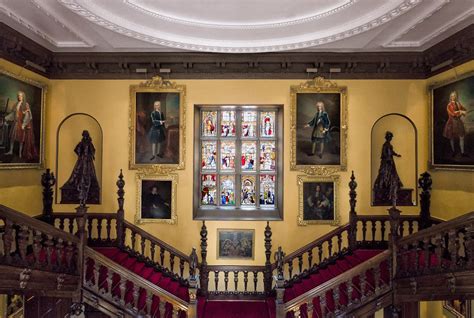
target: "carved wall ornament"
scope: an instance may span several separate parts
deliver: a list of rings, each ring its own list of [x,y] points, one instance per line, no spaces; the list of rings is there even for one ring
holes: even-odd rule
[[[28,283],[31,278],[31,269],[29,269],[25,268],[19,275],[19,282],[20,280],[19,286],[21,289],[25,289],[26,288]]]

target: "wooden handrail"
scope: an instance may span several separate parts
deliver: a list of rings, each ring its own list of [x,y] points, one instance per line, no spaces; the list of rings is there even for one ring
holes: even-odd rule
[[[208,265],[207,267],[208,271],[227,271],[232,272],[236,271],[240,272],[247,271],[251,272],[252,271],[257,271],[261,272],[265,271],[265,266],[239,265]]]
[[[18,211],[14,210],[3,205],[0,205],[0,217],[4,217],[12,221],[17,224],[24,224],[29,226],[29,227],[48,235],[52,235],[53,237],[58,238],[78,244],[80,239],[73,235],[60,230],[53,227],[43,222],[38,220]]]
[[[188,311],[189,307],[189,303],[181,299],[158,286],[121,266],[108,258],[92,249],[93,248],[86,247],[84,251],[85,255],[85,259],[89,258],[106,268],[111,269],[113,273],[117,273],[120,277],[124,278],[140,288],[142,288],[151,292],[156,295],[159,295],[160,299],[162,299],[176,307],[180,310],[184,311]]]
[[[421,230],[409,236],[403,238],[398,241],[398,245],[408,244],[417,241],[421,240],[428,236],[434,236],[441,232],[443,232],[451,229],[465,226],[469,223],[474,221],[474,211],[469,213],[468,213],[458,217],[445,222],[440,223],[429,228]]]
[[[125,229],[127,228],[138,234],[142,237],[157,245],[162,247],[168,251],[172,252],[173,254],[186,261],[189,262],[190,260],[189,256],[178,250],[170,245],[150,234],[141,228],[125,220],[124,223]]]
[[[299,256],[325,242],[348,230],[349,228],[349,224],[345,224],[345,225],[339,227],[333,230],[313,241],[304,246],[289,254],[284,257],[283,260],[285,262],[295,258]]]
[[[390,256],[390,251],[387,250],[354,267],[350,270],[345,272],[322,284],[291,300],[286,303],[284,308],[285,312],[296,310],[302,305],[308,302],[308,299],[312,299],[322,293],[328,290],[336,288],[341,284],[348,281],[354,277],[359,275],[365,272],[386,260],[388,260]]]

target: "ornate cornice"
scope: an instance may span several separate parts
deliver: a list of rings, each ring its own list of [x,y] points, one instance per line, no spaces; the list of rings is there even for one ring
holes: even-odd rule
[[[150,78],[157,75],[173,79],[304,79],[319,76],[335,79],[423,79],[470,60],[474,59],[474,23],[443,41],[422,52],[380,52],[358,53],[304,52],[291,52],[248,54],[226,54],[181,52],[165,53],[64,53],[52,52],[0,22],[0,40],[1,48],[0,57],[22,66],[27,65],[27,60],[44,68],[47,72],[42,72],[27,66],[28,68],[52,79],[137,79]],[[317,73],[307,73],[308,68],[317,69]],[[168,69],[171,73],[162,73],[159,69]],[[444,67],[436,68],[440,63],[446,63]],[[137,72],[137,69],[146,70],[146,73]]]

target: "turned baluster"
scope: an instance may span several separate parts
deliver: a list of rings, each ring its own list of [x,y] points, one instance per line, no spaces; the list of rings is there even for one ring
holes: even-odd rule
[[[360,274],[359,278],[360,282],[360,288],[361,300],[362,300],[366,298],[366,288],[367,284],[366,277],[366,272],[364,271]]]
[[[174,266],[175,260],[174,262],[175,256],[173,253],[170,253],[170,270],[173,274],[174,272]]]
[[[97,218],[97,229],[98,227],[97,237],[98,241],[104,240],[102,238],[102,231],[103,223],[103,219],[99,218]]]
[[[401,221],[400,220],[399,227],[399,235],[400,237],[404,237],[404,226],[405,222]]]
[[[293,266],[293,259],[290,259],[288,262],[288,268],[289,274],[289,278],[292,278]]]
[[[61,218],[59,220],[59,229],[63,231],[64,231],[64,226],[65,224],[64,225],[64,220],[65,219]]]
[[[307,308],[307,317],[313,317],[313,313],[314,307],[312,301],[313,300],[309,300],[306,304]]]
[[[109,268],[107,268],[106,280],[107,286],[107,292],[111,297],[113,294],[113,285],[112,287],[113,281],[113,273],[111,269]]]
[[[238,286],[238,274],[239,272],[237,271],[235,271],[233,272],[234,276],[234,291],[237,292]]]
[[[165,317],[166,311],[166,306],[165,308],[166,303],[165,301],[161,301],[160,299],[159,304],[159,317]]]
[[[385,239],[385,221],[381,221],[381,242],[387,241]]]
[[[145,256],[145,252],[146,242],[144,237],[140,237],[140,243],[141,251],[141,255]]]
[[[160,265],[164,267],[164,265],[165,251],[164,247],[160,246]]]
[[[372,244],[375,245],[376,237],[376,226],[377,220],[376,222],[375,220],[371,222],[372,226],[371,228],[372,240]]]
[[[409,235],[413,234],[414,230],[413,222],[414,222],[413,220],[409,220],[408,223],[409,227],[408,229]]]
[[[441,233],[439,233],[435,235],[434,240],[435,249],[435,253],[437,260],[436,268],[439,270],[440,270],[443,264],[442,260],[443,246],[443,238],[442,240],[443,234]]]
[[[136,241],[136,237],[137,233],[136,232],[132,230],[131,233],[131,250],[134,251],[135,251]]]
[[[338,233],[340,234],[337,234],[337,241],[338,249],[338,253],[339,255],[342,251],[342,233]]]
[[[179,316],[179,309],[177,307],[173,306],[172,311],[172,318],[178,318]]]
[[[88,240],[91,241],[92,239],[92,233],[93,223],[95,219],[96,218],[89,217],[88,220],[87,224]],[[99,234],[100,236],[100,231]]]
[[[302,273],[303,261],[303,255],[299,255],[298,258],[298,265],[300,275]]]
[[[414,242],[412,245],[412,249],[414,257],[413,262],[414,263],[413,266],[409,266],[412,268],[412,272],[417,273],[419,270],[419,258],[420,256],[418,252],[418,242]]]
[[[109,243],[111,240],[111,223],[112,221],[110,217],[108,216],[107,215],[106,222],[106,235],[107,235],[106,239]]]
[[[46,236],[47,238],[44,244],[45,244],[46,249],[47,261],[47,267],[50,271],[51,270],[53,265],[52,260],[52,252],[54,244],[52,235],[47,234]]]
[[[450,261],[451,259],[450,265],[451,269],[455,270],[457,266],[458,246],[458,238],[457,233],[455,229],[451,229],[448,233],[448,250],[450,257]]]
[[[424,272],[428,272],[430,267],[430,241],[428,237],[424,237],[426,238],[423,238],[423,252],[424,266],[423,270]]]
[[[403,271],[406,275],[409,271],[410,262],[409,257],[410,253],[409,249],[408,244],[404,244],[401,248],[401,250],[400,252],[402,256],[402,267],[401,265],[402,273]]]
[[[180,277],[183,278],[184,275],[185,261],[183,258],[179,258],[180,262],[179,260]]]
[[[297,307],[293,312],[293,314],[294,318],[299,318],[303,317],[301,315],[301,307]]]
[[[20,229],[18,235],[17,233],[18,241],[18,248],[20,256],[21,262],[23,264],[27,264],[27,260],[26,255],[27,257],[27,251],[29,235],[29,227],[25,225],[21,225],[19,229]]]
[[[70,234],[74,234],[74,218],[68,218],[68,226],[69,232]],[[89,234],[91,231],[92,230],[89,230]]]
[[[311,269],[312,265],[313,255],[312,250],[311,248],[308,252],[308,268]]]
[[[138,311],[139,310],[138,306],[139,296],[139,292],[140,288],[136,285],[133,285],[132,289],[133,301],[133,306],[134,310]]]
[[[126,289],[127,291],[126,285],[127,279],[121,276],[120,277],[120,281],[119,285],[120,293],[120,302],[122,306],[125,305]]]
[[[100,269],[100,265],[96,262],[94,262],[93,269],[94,285],[93,285],[96,291],[99,292],[101,288],[99,280]]]
[[[339,313],[341,307],[340,304],[340,293],[339,286],[337,286],[332,289],[334,304],[335,308],[335,312],[336,314]]]
[[[247,292],[248,288],[248,271],[244,271],[244,292]]]
[[[64,244],[62,239],[59,238],[57,241],[56,246],[56,261],[57,267],[58,269],[62,269],[63,265],[64,247]]]
[[[347,306],[349,307],[353,304],[352,300],[353,296],[353,289],[354,291],[353,281],[354,280],[350,279],[346,282],[347,288],[347,302],[348,300]]]
[[[367,223],[366,225],[367,221],[366,220],[362,220],[362,240],[365,245],[366,241],[366,237],[367,229]]]
[[[150,251],[151,253],[150,258],[153,263],[155,260],[155,243],[152,242],[151,244]]]
[[[145,289],[146,295],[146,299],[145,304],[146,312],[148,316],[153,317],[152,312],[152,301],[153,293]]]
[[[332,238],[327,241],[328,243],[328,258],[331,258],[333,256],[332,251],[332,250],[333,245]]]
[[[322,245],[317,245],[318,253],[319,263],[322,263],[323,259],[322,260],[323,255],[323,252]],[[290,277],[291,279],[291,274]]]
[[[254,288],[254,292],[258,291],[257,290],[258,276],[258,271],[253,271],[253,276]]]
[[[374,282],[374,291],[377,296],[380,292],[381,286],[380,278],[381,280],[381,273],[380,264],[377,264],[373,270]]]
[[[74,251],[74,247],[72,242],[68,241],[65,250],[65,255],[66,265],[69,272],[74,272],[74,266],[75,262],[73,262]]]
[[[34,266],[35,267],[39,267],[41,266],[40,261],[40,254],[42,247],[41,243],[42,239],[42,234],[40,231],[36,230],[34,231],[33,244]]]
[[[320,296],[320,303],[321,313],[322,317],[326,317],[326,294],[324,291]]]
[[[215,290],[216,292],[218,291],[219,275],[219,271],[217,270],[215,270],[214,273]]]
[[[225,290],[227,293],[228,289],[229,275],[229,271],[224,271],[224,280]]]

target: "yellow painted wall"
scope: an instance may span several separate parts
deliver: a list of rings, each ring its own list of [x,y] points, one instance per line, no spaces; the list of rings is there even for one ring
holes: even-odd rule
[[[186,253],[190,252],[192,246],[198,246],[200,222],[192,220],[193,170],[193,104],[284,104],[284,222],[271,222],[274,248],[280,244],[288,253],[334,228],[330,226],[311,226],[301,227],[297,225],[297,176],[303,174],[289,169],[290,140],[289,91],[291,85],[300,84],[301,80],[181,80],[177,83],[186,85],[187,95],[186,102],[186,145],[185,170],[178,171],[178,225],[152,224],[142,226],[148,231]],[[128,170],[128,157],[129,85],[141,82],[133,80],[50,80],[46,129],[47,167],[55,168],[56,162],[56,131],[61,121],[71,113],[84,112],[94,116],[101,124],[104,134],[102,186],[104,195],[102,206],[91,206],[91,211],[112,212],[117,210],[115,181],[120,169],[124,169],[126,184],[125,216],[130,221],[134,220],[136,201],[136,171]],[[340,173],[342,185],[339,189],[341,224],[348,222],[348,183],[351,169],[355,171],[358,184],[358,214],[377,214],[386,213],[385,207],[370,207],[371,170],[370,137],[372,124],[380,117],[388,113],[398,112],[410,117],[418,129],[418,161],[419,173],[427,169],[428,155],[428,107],[427,80],[340,80],[337,85],[348,87],[348,171]],[[437,216],[449,218],[444,209],[446,204],[453,215],[471,210],[474,190],[472,173],[455,173],[457,182],[450,178],[451,172],[435,172],[434,196],[444,196],[434,199],[433,213]],[[18,200],[25,193],[39,191],[34,186],[36,179],[25,171],[8,172],[2,171],[0,185],[2,194],[6,183],[11,189],[7,195],[0,194],[0,202],[22,210],[31,205],[40,205],[40,196],[35,194],[30,203],[25,203]],[[216,263],[216,228],[252,228],[256,230],[256,264],[264,263],[263,242],[264,222],[226,222],[208,221],[207,225],[209,232],[209,262]],[[420,207],[402,207],[404,214],[417,214]],[[71,210],[70,206],[55,205],[55,211]],[[474,69],[472,62],[458,69]],[[20,192],[24,183],[32,187]],[[11,67],[3,61],[0,65]]]

